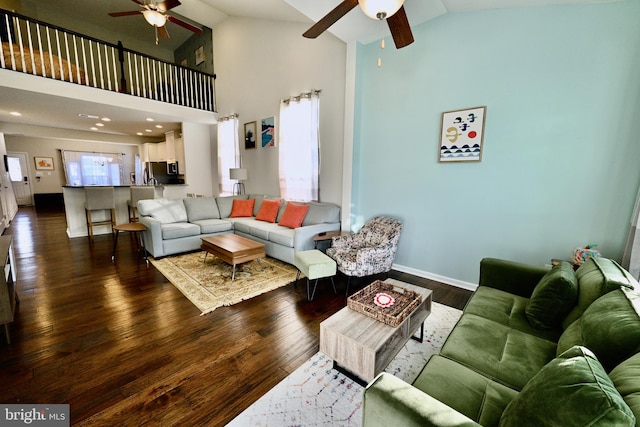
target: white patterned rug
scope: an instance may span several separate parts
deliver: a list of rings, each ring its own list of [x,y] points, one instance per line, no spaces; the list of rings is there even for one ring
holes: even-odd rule
[[[295,426],[315,427],[322,426],[360,426],[362,417],[362,399],[363,387],[352,380],[332,369],[332,360],[319,351],[301,366],[228,424],[233,427],[266,426],[274,427]],[[460,317],[462,311],[437,303],[432,303],[432,312],[425,322],[424,329],[424,342],[409,341],[385,370],[409,383],[414,381],[431,355],[438,353],[448,335]]]

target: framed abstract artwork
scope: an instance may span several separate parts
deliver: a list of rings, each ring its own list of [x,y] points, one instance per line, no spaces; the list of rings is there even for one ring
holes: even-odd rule
[[[252,121],[254,122],[249,122],[244,124],[244,133],[245,149],[256,149],[256,121]]]
[[[482,106],[461,110],[442,112],[441,132],[439,154],[439,162],[480,162],[482,157],[483,139],[486,110],[486,106]]]
[[[53,159],[52,157],[34,157],[35,165],[36,170],[54,170],[54,166]]]
[[[275,137],[275,117],[272,116],[261,120],[261,145],[263,148],[270,147],[275,147],[276,140]]]

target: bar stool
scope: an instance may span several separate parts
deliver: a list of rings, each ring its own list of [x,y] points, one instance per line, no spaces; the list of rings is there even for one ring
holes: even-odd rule
[[[86,196],[85,209],[88,232],[90,240],[93,241],[93,227],[96,226],[110,225],[113,233],[113,228],[116,224],[115,197],[115,192],[114,187],[86,187],[85,190]],[[92,219],[92,211],[98,211],[101,210],[109,210],[109,219],[94,221]]]
[[[155,199],[155,187],[151,186],[131,186],[130,189],[130,199],[127,203],[129,219],[129,223],[138,222],[137,211],[137,204],[138,200]]]

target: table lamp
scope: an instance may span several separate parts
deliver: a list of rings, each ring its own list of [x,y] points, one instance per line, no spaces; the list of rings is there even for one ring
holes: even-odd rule
[[[233,193],[238,195],[245,194],[245,189],[243,181],[247,179],[248,177],[247,169],[241,168],[230,168],[230,179],[239,181],[233,185]]]

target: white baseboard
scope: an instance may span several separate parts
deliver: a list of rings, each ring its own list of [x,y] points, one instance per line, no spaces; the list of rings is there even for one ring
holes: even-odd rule
[[[414,275],[420,277],[436,281],[467,290],[471,291],[475,291],[479,285],[459,280],[420,270],[413,268],[400,265],[396,264],[393,264],[392,268],[398,271]]]

